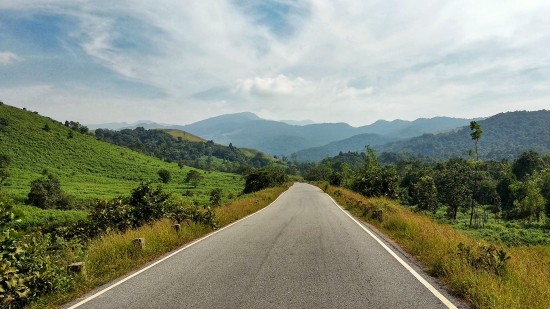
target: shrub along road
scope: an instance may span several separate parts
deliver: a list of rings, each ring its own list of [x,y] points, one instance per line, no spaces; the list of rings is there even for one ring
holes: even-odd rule
[[[331,199],[318,188],[304,184],[295,184],[269,207],[252,216],[200,241],[124,282],[115,282],[105,289],[99,289],[65,307],[86,308],[322,308],[454,308],[445,292],[431,291],[422,283],[377,241],[333,203]],[[407,262],[407,258],[397,252],[398,257]]]

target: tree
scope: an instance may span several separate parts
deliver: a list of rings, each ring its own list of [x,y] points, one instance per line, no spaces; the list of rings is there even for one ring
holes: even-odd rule
[[[245,177],[245,187],[243,191],[245,193],[250,193],[255,192],[261,190],[265,188],[277,186],[282,184],[286,182],[288,178],[283,169],[274,167],[270,167],[268,168],[257,169],[248,173]]]
[[[29,193],[27,202],[40,208],[47,209],[69,209],[71,205],[71,198],[62,191],[60,181],[54,176],[48,172],[45,172],[43,177],[37,179],[31,182],[31,189]]]
[[[394,166],[380,166],[375,153],[373,149],[367,146],[367,154],[364,161],[364,165],[356,180],[354,180],[351,186],[351,189],[367,197],[379,196],[383,196],[391,198],[397,198],[399,189],[399,177]]]
[[[50,126],[47,124],[45,124],[43,128],[44,131],[46,132],[50,132],[51,130]]]
[[[522,198],[514,201],[514,206],[516,207],[520,217],[524,219],[530,219],[531,217],[535,217],[537,221],[540,221],[540,216],[544,209],[545,203],[544,197],[542,196],[541,191],[539,184],[541,180],[538,174],[535,174],[521,184],[523,191],[525,192],[525,196]]]
[[[166,184],[167,183],[169,182],[171,178],[171,172],[165,169],[162,169],[158,171],[158,174],[161,181]]]
[[[417,204],[419,209],[424,210],[431,211],[435,213],[437,209],[438,204],[437,199],[437,189],[434,181],[431,176],[425,176],[420,178],[418,182],[414,186],[413,201]]]
[[[482,130],[479,124],[475,121],[470,121],[470,129],[471,131],[470,135],[475,145],[475,153],[476,157],[474,163],[474,173],[473,177],[474,179],[474,183],[472,191],[471,208],[470,222],[470,226],[472,226],[473,217],[475,209],[475,204],[477,189],[478,165],[479,161],[478,146],[478,142],[482,134]]]
[[[10,164],[10,158],[6,155],[0,154],[0,189],[1,187],[9,177],[10,175],[8,171],[8,168]]]
[[[210,197],[209,199],[212,206],[220,206],[222,201],[222,196],[223,192],[222,189],[218,188],[214,188],[210,193]]]
[[[187,174],[185,180],[186,183],[190,183],[195,189],[197,187],[199,183],[203,178],[203,177],[200,172],[199,172],[196,170],[190,170]]]
[[[161,218],[164,213],[164,208],[169,197],[160,187],[155,188],[149,183],[141,183],[137,188],[133,190],[129,199],[128,198],[128,203],[132,208],[133,227],[137,227],[154,220]]]
[[[9,120],[5,118],[0,118],[0,132],[6,132],[8,129],[9,124]]]
[[[352,184],[351,189],[367,197],[382,196],[390,198],[398,198],[399,186],[399,177],[394,166],[386,166],[382,167],[378,167],[364,170]]]
[[[471,187],[469,184],[469,180],[471,177],[471,168],[464,159],[451,159],[446,164],[439,166],[436,172],[436,185],[438,192],[438,199],[449,207],[447,212],[450,219],[456,220],[458,211],[460,208],[467,207],[471,203],[470,199],[472,198]]]
[[[550,218],[550,169],[547,169],[540,173],[541,181],[540,179],[541,194],[543,197],[545,201],[545,212],[547,217]]]
[[[544,164],[543,160],[537,152],[533,151],[527,151],[522,154],[512,165],[512,171],[516,176],[518,180],[522,181],[526,179],[535,172],[541,170]]]

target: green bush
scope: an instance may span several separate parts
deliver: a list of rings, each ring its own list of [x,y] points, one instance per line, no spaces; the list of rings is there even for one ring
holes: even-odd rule
[[[36,234],[32,236],[18,237],[16,231],[8,226],[14,218],[11,205],[0,200],[0,225],[1,229],[0,240],[0,306],[10,308],[22,308],[30,301],[52,291],[68,289],[71,285],[72,278],[67,272],[64,265],[66,248],[70,244],[59,238],[53,238],[49,235]]]
[[[268,167],[270,168],[257,169],[250,172],[246,175],[245,180],[245,187],[243,191],[245,193],[250,193],[258,191],[270,187],[274,187],[282,184],[286,182],[288,178],[283,169],[274,167]]]
[[[482,243],[478,243],[477,246],[471,246],[460,243],[458,245],[458,255],[469,264],[475,268],[489,272],[498,275],[504,275],[506,268],[506,263],[510,258],[503,249],[499,249],[495,246]]]
[[[101,200],[97,200],[95,205],[90,213],[90,218],[95,229],[97,229],[99,233],[112,230],[119,231],[124,231],[133,226],[134,221],[132,208],[124,198],[116,198],[109,201]]]
[[[50,173],[45,172],[44,176],[31,182],[31,189],[29,193],[27,202],[32,205],[45,209],[70,209],[71,207],[72,201],[70,197],[62,191],[60,181]]]
[[[162,169],[158,171],[158,174],[161,181],[166,184],[167,183],[169,182],[171,178],[171,172],[165,169]]]
[[[210,193],[210,204],[213,206],[220,206],[222,203],[222,198],[223,190],[219,188],[214,188]]]

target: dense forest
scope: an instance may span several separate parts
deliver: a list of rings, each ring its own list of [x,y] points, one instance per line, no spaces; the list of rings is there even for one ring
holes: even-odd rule
[[[180,137],[176,138],[164,131],[155,129],[147,130],[141,127],[134,129],[126,129],[119,131],[104,129],[96,129],[94,135],[100,140],[105,141],[120,146],[126,147],[138,152],[154,156],[162,160],[170,162],[176,162],[181,165],[190,166],[206,170],[214,170],[226,172],[236,172],[240,173],[250,167],[264,167],[270,165],[273,160],[262,153],[258,152],[251,156],[246,153],[242,150],[231,145],[227,146],[220,145],[211,141],[203,142],[196,142],[185,140]]]

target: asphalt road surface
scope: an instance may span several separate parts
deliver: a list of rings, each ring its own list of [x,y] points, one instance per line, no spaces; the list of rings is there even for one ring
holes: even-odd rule
[[[452,299],[445,293],[426,286],[417,278],[362,227],[337,206],[327,195],[317,188],[306,184],[295,184],[275,202],[263,210],[186,248],[163,261],[122,282],[116,281],[91,293],[84,298],[67,305],[80,308],[453,308]],[[398,257],[406,261],[406,257],[397,252]],[[421,272],[414,264],[411,268]]]

